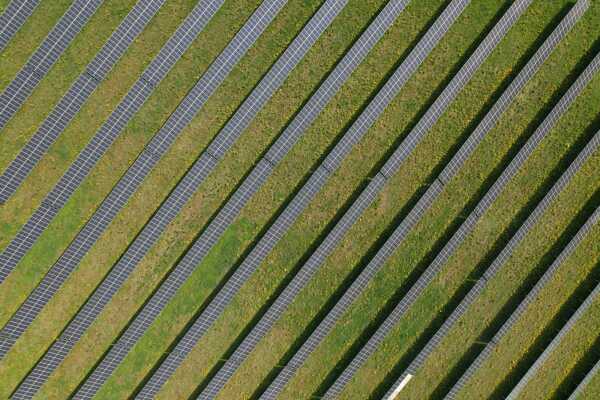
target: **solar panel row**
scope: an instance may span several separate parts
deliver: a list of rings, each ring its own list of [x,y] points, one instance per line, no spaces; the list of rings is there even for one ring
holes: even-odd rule
[[[557,38],[564,35],[555,34],[553,40],[548,40],[542,48],[532,59],[506,91],[467,141],[455,155],[441,174],[431,185],[415,206],[344,294],[291,359],[280,373],[289,376],[282,379],[288,379],[303,363],[332,329],[337,321],[346,311],[384,264],[440,193],[447,182],[456,173],[488,131],[491,129],[502,113],[549,54],[552,49],[558,42]],[[375,341],[371,341],[343,372],[325,394],[324,398],[335,398],[379,344]],[[383,167],[380,174],[388,168],[387,173],[393,173],[400,165],[393,156]],[[367,200],[371,193],[365,189],[356,203],[371,201]],[[407,157],[406,147],[402,146],[394,153],[402,157]],[[351,216],[350,210],[346,216],[342,217],[340,224],[345,223],[344,219]],[[404,143],[411,143],[410,136]],[[372,183],[368,186],[375,187],[376,183]],[[328,244],[325,240],[320,246]],[[317,251],[313,256],[318,257]]]
[[[0,16],[0,52],[2,52],[8,43],[25,22],[27,19],[33,12],[39,3],[40,0],[12,0],[8,5],[5,11]]]
[[[24,385],[40,385],[48,376],[64,359],[63,352],[69,351],[82,334],[90,325],[123,283],[129,274],[158,238],[169,222],[175,217],[203,180],[211,171],[219,160],[213,153],[207,153],[208,162],[200,162],[187,174],[182,183],[183,187],[178,186],[148,223],[142,232],[128,248],[117,264],[70,323],[61,336],[71,339],[66,342],[59,340],[48,351],[22,383]],[[290,73],[346,4],[348,0],[328,0],[288,47],[282,55],[242,104],[213,141],[223,153],[229,149]],[[40,302],[34,299],[26,302],[9,323],[15,325],[11,332],[23,330],[38,312]],[[56,279],[65,280],[66,274],[53,271],[48,274],[49,282],[40,286],[53,288],[57,286]],[[81,258],[69,258],[68,262],[72,267],[79,262]],[[96,238],[88,239],[83,242],[89,247]],[[201,156],[200,160],[207,160]]]
[[[595,287],[573,314],[559,332],[532,365],[506,398],[508,400],[515,400],[544,363],[556,349],[564,338],[571,330],[576,323],[589,308],[600,294],[600,282]]]
[[[303,119],[310,111],[315,106],[319,107],[319,112],[356,67],[360,64],[368,52],[378,41],[408,4],[408,0],[391,0],[378,15],[344,57],[315,94],[297,116],[295,120],[299,118]],[[150,377],[136,398],[149,398],[155,394],[177,368],[194,345],[189,335],[194,335],[194,340],[198,341],[210,324],[206,320],[202,330],[196,328],[188,330],[184,339],[186,345],[180,343],[174,351],[161,363],[159,369]],[[219,311],[209,306],[212,310],[206,311],[216,317]],[[312,113],[312,119],[316,118],[316,113]],[[287,130],[282,137],[287,135]],[[320,100],[317,104],[314,100]],[[327,89],[326,93],[323,89]],[[293,122],[290,126],[294,126]]]
[[[75,37],[103,2],[103,0],[76,0],[62,17],[11,83],[5,89],[0,96],[0,130],[5,126],[43,78]]]
[[[121,133],[124,127],[152,93],[155,87],[164,77],[206,25],[222,4],[224,0],[204,0],[196,6],[163,47],[158,54],[90,141],[31,217],[0,255],[0,283],[6,278],[31,247],[99,160],[102,156]],[[0,343],[0,355],[2,350],[2,343]]]
[[[81,108],[99,84],[103,81],[110,71],[134,40],[142,31],[166,0],[140,0],[128,14],[87,67],[70,88],[29,141],[0,177],[0,203],[7,201],[14,193],[20,185]]]
[[[577,247],[586,236],[592,228],[600,219],[600,207],[592,214],[570,241],[534,286],[502,325],[453,386],[445,397],[447,399],[454,399],[457,395],[482,365],[503,337],[506,335],[527,309],[531,303],[535,300],[540,292],[551,280],[563,263]],[[600,132],[598,132],[587,145],[581,154],[591,154],[600,144]]]
[[[473,225],[485,212],[489,208],[505,186],[516,173],[541,141],[591,80],[600,67],[600,55],[598,55],[578,78],[544,120],[486,194],[440,253],[432,265],[436,265],[439,259],[447,260],[457,246],[472,229]],[[469,306],[483,290],[487,283],[504,264],[529,230],[537,221],[551,202],[578,169],[581,164],[578,158],[569,168],[538,205],[481,277],[476,282],[472,288],[425,346],[413,360],[388,392],[384,398],[390,399],[397,388],[408,376],[413,377],[424,362],[440,343],[452,327],[467,310]],[[386,320],[382,326],[395,323],[397,315],[407,308],[403,300],[392,313],[393,322]],[[429,275],[429,269],[423,274]],[[425,286],[419,286],[422,292]]]
[[[587,387],[594,377],[600,370],[600,359],[588,372],[582,381],[578,385],[575,389],[571,394],[567,400],[575,400],[579,399],[584,392],[586,387]]]
[[[364,210],[375,198],[386,182],[386,178],[378,173],[370,182],[368,186],[327,236],[310,258],[265,313],[208,384],[205,392],[214,394],[223,387],[228,380],[285,311],[300,291],[309,281],[325,259],[330,254],[346,232],[353,225]],[[415,142],[426,134],[471,77],[523,11],[528,7],[530,0],[517,2],[505,15],[493,30],[480,45],[409,135]],[[198,336],[188,332],[180,342],[190,348],[198,340]],[[175,351],[181,352],[177,345]]]

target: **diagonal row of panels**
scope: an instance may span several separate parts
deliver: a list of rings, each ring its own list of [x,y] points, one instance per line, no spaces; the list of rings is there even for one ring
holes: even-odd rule
[[[503,249],[490,266],[472,288],[464,297],[456,308],[417,357],[420,363],[441,343],[452,327],[461,317],[467,311],[469,306],[475,301],[484,290],[489,280],[493,278],[506,262],[528,232],[537,222],[542,217],[544,212],[567,185],[573,176],[592,155],[600,143],[597,136],[582,151],[540,202]],[[413,364],[411,375],[416,371],[417,365]]]
[[[322,164],[298,193],[298,197],[291,202],[250,255],[248,260],[243,264],[209,305],[191,329],[192,335],[202,335],[220,314],[238,290],[320,189],[342,160],[349,152],[354,144],[358,142],[412,74],[442,37],[468,3],[457,1],[451,4],[439,20],[416,46],[388,81],[327,156]],[[165,303],[171,298],[178,287],[205,255],[248,200],[258,189],[276,164],[290,148],[292,143],[285,143],[285,153],[280,146],[281,138],[266,153],[266,155],[223,208],[166,281],[158,290],[148,304],[152,305],[152,301]],[[146,315],[160,310],[165,306],[151,308],[147,305],[140,315]],[[175,352],[180,358],[184,354]],[[156,314],[149,321],[154,321]]]
[[[152,315],[157,315],[168,300],[168,296],[172,295],[172,286],[166,290],[159,288],[153,298],[155,302],[151,301],[138,315],[136,319],[116,344],[110,350],[86,379],[74,395],[74,398],[92,398],[120,363],[131,347],[143,333],[149,325],[148,321]],[[274,2],[265,0],[249,20],[246,26],[242,30],[258,22],[264,24],[273,19],[277,15],[275,11],[281,8],[287,2],[283,1]],[[178,282],[182,283],[181,277],[178,277]],[[344,3],[335,2],[338,6]]]
[[[70,323],[59,339],[48,351],[23,382],[22,386],[34,386],[34,382],[39,390],[40,385],[59,364],[67,353],[100,313],[129,275],[169,223],[178,213],[203,180],[216,166],[219,159],[214,152],[206,152],[206,157],[201,157],[197,168],[193,168],[193,176],[184,180],[186,186],[182,189],[175,189],[121,258],[117,264]],[[213,148],[220,148],[220,158],[231,146],[284,81],[290,73],[347,3],[345,0],[328,0],[298,35],[230,119],[213,141]],[[21,330],[25,325],[22,320],[31,321],[38,313],[34,306],[37,302],[28,300],[29,306],[21,308],[15,317],[15,324],[20,323]],[[52,283],[56,281],[57,273],[46,276]],[[87,238],[86,243],[93,244],[94,240]],[[80,262],[81,258],[70,262]]]
[[[600,370],[600,359],[588,372],[572,393],[569,396],[568,400],[576,400],[582,398],[581,396],[585,391],[586,388],[592,380],[597,375]]]
[[[46,118],[33,136],[10,164],[0,177],[0,204],[6,202],[15,192],[36,165],[79,111],[83,105],[105,78],[127,49],[143,30],[162,6],[166,0],[139,0],[96,55]]]
[[[290,139],[280,137],[272,148],[267,151],[266,155],[257,165],[253,171],[223,208],[173,271],[146,304],[113,347],[92,373],[82,387],[92,386],[94,382],[108,375],[106,371],[112,371],[129,350],[141,337],[148,327],[187,278],[237,214],[252,194],[256,192],[275,166],[275,160],[268,156],[275,151],[279,161],[282,156],[282,150],[287,150],[294,143],[284,142],[282,147],[282,139]],[[450,23],[445,19],[423,39],[403,64],[386,84],[341,140],[330,154],[338,157],[336,163],[352,148],[352,142],[356,143],[410,76],[441,37]],[[313,184],[314,189],[308,188],[309,194],[314,194],[328,175],[327,168],[318,168],[316,176],[318,185]],[[465,2],[455,2],[448,13],[450,16],[460,14],[461,7],[456,7],[456,3],[465,7]],[[331,158],[325,160],[331,165]]]
[[[6,125],[33,91],[37,85],[49,71],[74,38],[81,30],[103,2],[105,0],[76,0],[69,8],[17,75],[0,95],[0,130]]]
[[[208,23],[222,4],[224,0],[202,0],[196,6],[167,42],[107,119],[54,187],[31,217],[0,255],[0,283],[2,283],[33,245],[67,201],[88,175],[91,170],[121,133],[127,124],[139,110],[171,68],[181,57]],[[145,157],[149,157],[155,149],[149,148]]]
[[[182,130],[199,110],[210,95],[221,83],[243,54],[240,43],[248,43],[246,51],[253,42],[248,36],[254,34],[255,30],[265,29],[266,24],[258,25],[253,21],[248,24],[249,29],[242,29],[202,77],[132,165],[122,177],[76,237],[4,328],[12,337],[18,337],[34,319],[41,309],[60,287],[105,230],[162,156],[168,149],[168,144],[172,143]],[[236,61],[231,61],[237,52]],[[227,62],[226,73],[223,67]],[[152,150],[161,146],[160,150]],[[276,10],[274,7],[267,10]]]
[[[2,52],[9,42],[33,12],[39,3],[40,0],[12,0],[0,17],[0,52]]]
[[[540,293],[547,283],[549,283],[565,261],[585,238],[596,223],[600,222],[600,209],[597,209],[587,220],[564,248],[559,255],[511,314],[460,377],[454,384],[448,393],[445,397],[447,399],[454,399],[461,390],[482,365],[500,341],[510,330]],[[600,143],[600,132],[598,132],[586,147],[588,152],[593,148],[597,148]]]
[[[599,282],[572,315],[544,350],[541,355],[537,358],[533,364],[515,386],[506,398],[508,400],[516,400],[527,384],[561,343],[564,338],[571,330],[577,322],[591,306],[600,294],[600,284]]]

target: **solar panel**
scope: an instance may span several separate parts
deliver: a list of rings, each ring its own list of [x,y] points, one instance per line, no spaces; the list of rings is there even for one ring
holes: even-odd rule
[[[2,52],[9,42],[33,12],[39,3],[39,0],[13,0],[8,5],[5,11],[0,16],[0,52]]]
[[[76,0],[62,17],[11,83],[5,89],[0,96],[0,130],[4,127],[32,92],[39,82],[46,74],[75,37],[103,2],[103,0]]]
[[[73,344],[78,340],[126,278],[129,273],[147,252],[166,227],[171,222],[219,160],[214,154],[207,152],[196,163],[148,223],[142,232],[128,248],[126,252],[73,321],[69,325],[65,331]],[[234,114],[213,141],[220,151],[220,158],[225,153],[280,86],[345,4],[336,0],[328,3],[321,9],[284,52]],[[102,232],[99,224],[92,222],[90,230],[84,229],[41,283],[39,291],[46,289],[42,295],[54,293]],[[70,351],[71,345],[58,344],[49,350],[22,384],[27,385],[33,380],[39,386],[65,357],[61,356],[66,346]],[[13,328],[11,332],[22,332],[39,312],[42,294],[29,298],[9,323]],[[110,215],[106,214],[107,207],[101,207],[92,219],[108,223],[116,206],[121,207],[126,198],[120,197],[118,202],[114,203]],[[158,160],[159,155],[147,148],[141,157]]]
[[[0,203],[7,201],[14,193],[20,185],[81,108],[96,88],[108,74],[133,41],[141,32],[164,3],[166,0],[144,0],[137,3],[78,78],[54,108],[37,131],[0,177]]]
[[[513,389],[506,398],[508,400],[515,400],[519,395],[531,379],[559,345],[564,338],[571,330],[576,323],[592,304],[600,294],[600,282],[586,298],[582,304],[577,309],[546,348]]]
[[[129,347],[139,339],[151,323],[155,319],[175,293],[216,242],[244,205],[268,177],[277,163],[274,159],[269,158],[272,147],[260,161],[186,254],[161,285],[131,323],[118,342],[127,341]],[[383,103],[388,103],[416,69],[448,28],[448,21],[442,19],[441,28],[426,36],[380,91],[373,101],[376,105],[371,104],[363,116],[359,117],[332,151],[342,157],[344,152],[349,151],[348,140],[357,140],[358,136],[364,134],[370,125],[384,108]],[[323,166],[318,168],[301,191],[298,200],[291,203],[286,212],[278,217],[279,224],[288,224],[291,218],[295,218],[323,184],[331,172]],[[112,369],[111,364],[118,363],[123,356],[122,352],[110,351],[84,384],[83,388],[97,386],[99,381],[104,381]],[[283,157],[282,148],[297,139],[299,131],[287,131],[292,137],[283,135],[274,144],[274,154],[279,157]],[[297,125],[292,124],[288,128],[296,129]],[[449,12],[450,16],[457,12],[452,6],[453,12]]]
[[[578,400],[583,393],[585,389],[594,377],[600,370],[600,359],[586,375],[567,400]]]
[[[337,245],[347,231],[356,221],[368,205],[372,203],[388,178],[380,172],[371,179],[369,184],[315,251],[267,311],[208,384],[202,396],[206,397],[215,395],[223,386],[285,311],[300,291],[309,281],[325,259]],[[408,136],[416,140],[424,136],[442,114],[451,102],[504,35],[520,14],[531,1],[518,1],[481,44],[415,127]],[[192,347],[200,337],[188,331],[180,343]],[[241,266],[249,263],[253,265],[257,264],[250,255]],[[237,271],[232,278],[236,279]],[[157,373],[163,368],[162,364]],[[177,345],[174,350],[179,350]],[[257,247],[261,246],[260,241]]]
[[[0,283],[6,278],[48,225],[57,213],[64,205],[71,195],[79,186],[91,170],[122,131],[128,122],[150,95],[156,86],[191,44],[222,4],[224,0],[204,0],[196,6],[164,46],[144,72],[144,79],[138,79],[116,108],[72,164],[32,216],[0,255]]]
[[[529,156],[591,79],[600,66],[600,56],[597,56],[557,104],[500,176],[476,207],[477,213],[471,213],[465,222],[451,240],[460,235],[461,239],[448,243],[428,268],[426,282],[430,281],[431,274],[428,270],[432,267],[438,270],[441,265],[440,261],[445,261],[462,240],[471,230],[474,224],[498,196],[502,189],[516,173]],[[460,318],[483,289],[486,284],[503,265],[529,230],[541,216],[546,208],[577,170],[579,163],[574,163],[575,167],[567,171],[548,193],[494,261],[463,299],[459,305],[445,321],[441,327],[413,360],[388,392],[384,398],[389,399],[397,386],[409,375],[414,376],[422,364],[450,330],[456,321]],[[407,309],[406,301],[404,298],[388,318],[393,318],[395,323],[402,314],[401,309]],[[424,289],[426,284],[421,279],[412,287],[418,287],[419,293]],[[379,333],[379,328],[375,335],[385,337],[386,332]]]
[[[540,292],[553,277],[563,263],[577,247],[586,236],[594,225],[600,220],[600,208],[598,208],[588,219],[574,236],[563,250],[512,313],[509,317],[502,325],[472,363],[468,367],[462,375],[456,382],[445,397],[447,399],[454,399],[456,396],[485,361],[500,341],[509,331],[527,309],[530,304],[535,300]],[[590,155],[600,144],[600,132],[598,132],[587,145],[581,153]]]

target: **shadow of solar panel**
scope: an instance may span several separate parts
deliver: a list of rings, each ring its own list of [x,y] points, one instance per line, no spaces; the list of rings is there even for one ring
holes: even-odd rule
[[[534,376],[543,364],[557,348],[565,337],[577,322],[589,308],[600,294],[600,282],[586,298],[553,339],[543,352],[525,374],[506,398],[508,400],[515,400]]]
[[[595,375],[597,375],[600,370],[600,359],[590,370],[579,384],[571,394],[567,400],[575,400],[579,399],[584,392],[586,388],[593,379]]]

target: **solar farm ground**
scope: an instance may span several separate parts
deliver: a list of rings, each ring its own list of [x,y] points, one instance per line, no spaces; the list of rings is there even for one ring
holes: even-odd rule
[[[528,9],[363,216],[284,315],[221,392],[218,399],[246,399],[256,397],[350,283],[505,88],[569,9],[572,2],[537,0]],[[379,325],[419,270],[423,270],[571,83],[600,50],[600,2],[593,0],[590,9],[534,76],[466,164],[357,301],[291,381],[280,398],[301,399],[317,398]],[[278,245],[159,394],[160,399],[189,398],[200,387],[256,321],[268,303],[310,253],[435,98],[508,6],[504,0],[474,0]],[[219,285],[309,175],[327,151],[444,8],[445,0],[413,0],[230,228],[98,394],[101,399],[125,399],[134,392]],[[386,2],[382,0],[351,0],[214,171],[35,398],[64,399],[75,390],[164,277],[266,149]],[[66,325],[185,172],[323,1],[291,0],[179,138],[53,299],[0,363],[0,398],[7,398]],[[485,268],[589,139],[600,129],[600,79],[597,75],[554,128],[407,315],[345,389],[343,399],[368,399],[382,396],[466,292],[465,283]],[[219,11],[26,256],[0,288],[0,323],[3,327],[184,96],[261,1],[257,0],[227,0]],[[596,151],[525,239],[504,267],[402,393],[405,399],[442,398],[480,349],[477,343],[490,337],[600,202],[600,152]],[[168,0],[13,197],[0,207],[0,248],[4,249],[197,1]],[[504,398],[600,278],[600,226],[596,225],[459,396],[464,399]],[[134,4],[134,0],[106,0],[0,135],[0,170],[4,170]],[[523,399],[565,398],[600,356],[600,302],[598,298],[522,394]],[[5,88],[69,5],[70,1],[43,1],[0,56],[0,90]],[[589,384],[582,399],[600,399],[599,375]],[[0,0],[0,10],[9,2]]]

